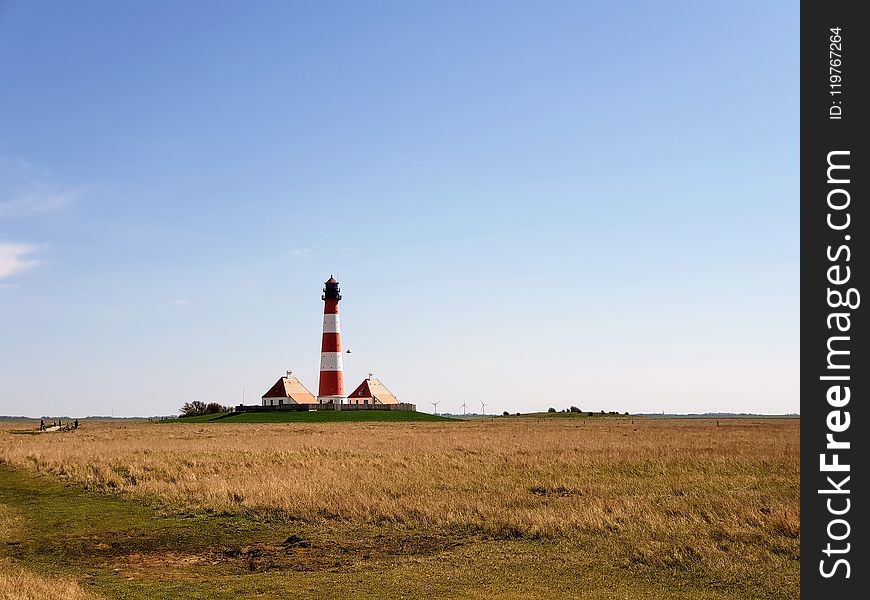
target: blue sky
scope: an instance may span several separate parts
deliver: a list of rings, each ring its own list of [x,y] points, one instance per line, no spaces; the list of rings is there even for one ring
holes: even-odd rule
[[[371,370],[402,400],[454,412],[486,402],[488,412],[545,410],[548,406],[640,412],[799,411],[798,4],[789,2],[374,2],[0,2],[0,414],[139,415],[172,414],[184,401],[253,402],[289,367],[316,393],[322,306],[321,285],[332,272],[341,282],[346,385],[350,390]]]

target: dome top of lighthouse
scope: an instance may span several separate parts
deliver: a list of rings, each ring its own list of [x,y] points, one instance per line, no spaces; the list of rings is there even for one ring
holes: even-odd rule
[[[330,276],[329,280],[326,281],[323,289],[324,293],[322,297],[323,300],[334,300],[338,301],[341,300],[341,297],[339,285],[336,279],[332,276]]]

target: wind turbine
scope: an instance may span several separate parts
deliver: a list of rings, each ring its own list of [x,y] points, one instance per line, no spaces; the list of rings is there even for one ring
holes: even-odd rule
[[[463,415],[466,415],[466,401],[464,397],[463,399],[463,403],[461,406],[463,409]]]
[[[435,402],[431,402],[429,403],[433,404],[435,410],[435,414],[436,416],[438,414],[437,410],[437,406],[440,402],[441,401],[437,401]]]
[[[481,402],[482,411],[483,415],[487,414],[485,412],[485,408],[486,404],[482,401]]]

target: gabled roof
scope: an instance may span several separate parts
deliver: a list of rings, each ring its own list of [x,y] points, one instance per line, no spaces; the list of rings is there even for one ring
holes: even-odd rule
[[[316,404],[317,400],[311,392],[306,389],[296,377],[281,377],[261,398],[289,398],[298,404]]]
[[[368,383],[370,380],[366,379],[350,394],[349,394],[348,398],[372,398]]]
[[[399,400],[377,379],[369,378],[363,381],[348,397],[349,400],[355,398],[373,398],[377,403],[386,404],[398,404]]]

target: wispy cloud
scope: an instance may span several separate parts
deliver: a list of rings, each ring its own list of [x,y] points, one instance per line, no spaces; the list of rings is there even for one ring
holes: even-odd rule
[[[53,180],[51,173],[20,157],[12,159],[0,157],[0,218],[7,218],[46,213],[62,209],[73,203],[79,195],[78,191],[66,185],[59,184]]]
[[[35,266],[39,264],[39,260],[30,256],[37,251],[37,247],[31,244],[0,242],[0,279],[8,277]]]
[[[77,193],[70,190],[49,190],[35,190],[19,195],[12,199],[0,202],[0,218],[49,212],[62,209],[69,205],[75,200]]]
[[[80,194],[78,189],[54,181],[51,172],[29,161],[23,157],[12,157],[0,156],[0,225],[4,219],[35,217],[61,210],[76,202]],[[0,243],[0,280],[8,278],[39,265],[42,261],[36,255],[44,246],[30,243],[6,241]],[[11,287],[18,284],[4,283],[4,287]]]

